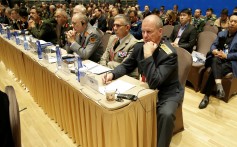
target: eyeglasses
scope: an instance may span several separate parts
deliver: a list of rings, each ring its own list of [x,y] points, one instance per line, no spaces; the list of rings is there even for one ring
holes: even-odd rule
[[[115,27],[119,28],[123,26],[127,26],[126,25],[114,24],[113,23],[113,27]]]
[[[61,16],[59,15],[53,17],[56,19],[61,18]]]

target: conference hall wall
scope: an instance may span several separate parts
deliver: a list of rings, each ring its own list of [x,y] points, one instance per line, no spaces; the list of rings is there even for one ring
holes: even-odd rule
[[[207,8],[212,8],[214,9],[214,13],[218,16],[220,16],[220,13],[223,8],[227,8],[229,10],[229,14],[232,14],[234,7],[236,7],[237,5],[237,0],[138,0],[138,4],[140,5],[140,8],[143,12],[145,4],[150,6],[150,10],[152,10],[155,8],[161,9],[160,8],[160,6],[164,5],[166,10],[171,9],[173,9],[173,5],[177,3],[179,7],[179,11],[183,9],[184,8],[191,8],[193,13],[194,13],[195,9],[200,8],[202,11],[202,15],[205,15],[205,12]]]

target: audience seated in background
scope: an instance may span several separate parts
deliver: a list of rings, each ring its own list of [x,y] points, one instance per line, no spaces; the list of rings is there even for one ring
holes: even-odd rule
[[[142,39],[142,34],[141,27],[142,23],[138,18],[138,16],[137,11],[133,10],[129,11],[128,13],[131,23],[131,27],[130,32],[135,38],[139,40]]]
[[[196,9],[194,14],[194,18],[193,16],[191,24],[196,28],[198,34],[199,33],[203,31],[203,29],[204,25],[205,27],[205,21],[202,17],[201,19],[201,15],[202,13],[200,9]]]
[[[107,24],[106,19],[102,13],[102,10],[98,8],[96,8],[93,15],[92,14],[92,19],[90,21],[91,25],[96,28],[99,28],[101,31],[106,32],[107,28],[106,26]]]
[[[69,51],[73,51],[79,55],[83,60],[88,59],[92,61],[96,62],[100,61],[100,59],[103,53],[103,47],[101,43],[101,38],[103,34],[101,34],[100,30],[97,29],[92,26],[91,25],[88,21],[88,20],[87,16],[82,14],[83,13],[77,13],[73,15],[72,20],[72,24],[73,30],[68,31],[67,36],[67,41],[71,44],[69,48]]]
[[[163,25],[171,25],[173,26],[177,25],[176,18],[176,16],[172,10],[167,10],[167,11],[164,18],[163,23]]]
[[[19,13],[19,9],[14,8],[12,9],[11,10],[11,24],[10,22],[11,29],[16,30],[21,30],[21,26],[22,22],[21,22]]]
[[[159,17],[160,16],[160,12],[158,8],[154,8],[151,13],[158,16]]]
[[[100,64],[106,66],[113,69],[123,62],[126,58],[127,59],[132,52],[134,48],[135,43],[137,43],[137,41],[134,37],[134,36],[130,34],[130,26],[131,24],[128,18],[123,14],[118,14],[120,15],[115,16],[114,20],[114,27],[113,27],[115,35],[112,35],[109,39],[109,41],[106,49],[102,57],[101,56]],[[129,74],[132,76],[136,78],[138,78],[138,73],[136,69],[132,74]]]
[[[118,8],[114,7],[113,9],[112,7],[111,14],[111,15],[109,19],[108,20],[108,27],[106,33],[112,34],[113,32],[113,31],[114,17],[119,14],[119,12]]]
[[[190,24],[191,18],[191,11],[187,9],[183,9],[180,13],[180,24],[176,25],[173,30],[172,35],[171,33],[170,40],[172,41],[172,45],[175,47],[180,47],[185,49],[189,52],[192,53],[194,45],[196,44],[197,32],[195,28],[195,27]]]
[[[211,72],[206,83],[204,91],[205,96],[204,97],[199,105],[200,110],[201,109],[206,108],[209,102],[209,96],[211,95],[213,87],[216,85],[217,90],[217,94],[216,96],[221,99],[225,97],[225,93],[222,86],[222,78],[227,74],[231,72],[233,72],[234,77],[237,77],[237,25],[237,14],[233,14],[230,18],[230,20],[228,30],[223,31],[219,32],[217,37],[213,44],[212,45],[209,54],[207,55],[206,64],[205,62],[206,67],[211,67]]]
[[[216,21],[216,18],[214,14],[212,13],[214,12],[212,8],[208,8],[206,11],[206,16],[204,18],[205,22],[209,21],[214,22],[212,24],[214,24],[215,19]]]
[[[215,19],[214,25],[217,26],[219,31],[226,30],[228,28],[229,22],[228,13],[228,9],[224,9],[221,11],[221,15],[216,21]]]
[[[144,6],[143,19],[147,16],[151,14],[150,9],[148,5],[146,5]]]
[[[73,14],[80,13],[86,15],[87,11],[86,13],[86,8],[82,5],[76,5],[73,9]]]

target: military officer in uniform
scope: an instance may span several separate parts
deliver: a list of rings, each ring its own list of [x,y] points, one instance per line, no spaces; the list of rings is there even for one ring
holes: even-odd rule
[[[72,20],[72,24],[73,30],[68,31],[67,36],[67,41],[71,44],[69,48],[69,50],[73,51],[79,55],[83,60],[87,59],[91,60],[95,62],[99,62],[101,57],[103,53],[103,47],[101,43],[101,39],[103,34],[97,29],[91,26],[86,15],[79,13],[77,13],[73,15]]]
[[[68,17],[67,14],[65,10],[61,8],[60,8],[56,10],[55,14],[55,18],[57,22],[56,28],[57,40],[57,45],[58,43],[60,47],[63,48],[64,48],[67,42],[66,41],[66,32],[70,30],[70,28],[71,30],[70,25],[68,21]]]
[[[28,22],[28,29],[29,31],[35,38],[40,39],[45,41],[50,42],[55,44],[57,41],[56,32],[53,26],[50,22],[46,20],[42,20],[41,18],[42,12],[41,8],[37,7],[39,8],[32,7],[30,11],[30,20]]]
[[[200,9],[196,9],[194,14],[194,18],[193,16],[191,24],[194,25],[195,29],[196,27],[197,33],[199,33],[203,31],[203,29],[204,25],[205,27],[205,21],[202,17],[201,19],[201,10]]]
[[[109,41],[107,47],[100,61],[100,64],[106,66],[113,69],[123,62],[128,56],[132,53],[134,45],[137,41],[134,37],[134,36],[129,33],[130,29],[130,22],[128,18],[123,14],[119,14],[114,17],[113,31],[114,29],[115,35],[110,36]],[[132,76],[136,78],[138,78],[138,73],[136,69],[131,75]]]
[[[137,67],[140,74],[144,75],[148,84],[151,89],[158,89],[157,118],[157,147],[168,147],[172,138],[175,118],[175,113],[179,104],[181,103],[184,95],[184,89],[181,85],[179,81],[178,72],[178,66],[177,55],[176,51],[168,41],[161,42],[162,34],[162,20],[158,16],[154,15],[149,15],[143,20],[142,27],[142,33],[144,42],[140,42],[134,45],[134,49],[130,56],[121,64],[109,73],[103,76],[102,81],[106,84],[110,83],[111,81],[131,72]]]

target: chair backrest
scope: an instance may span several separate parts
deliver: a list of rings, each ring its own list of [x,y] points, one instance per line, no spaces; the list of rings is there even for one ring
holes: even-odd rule
[[[205,25],[203,29],[203,31],[210,31],[216,34],[218,33],[218,27],[213,25]]]
[[[191,54],[186,50],[182,48],[178,47],[175,47],[176,51],[177,51],[178,59],[178,66],[179,80],[182,86],[185,87],[186,81],[193,62]]]
[[[10,120],[12,135],[14,143],[14,146],[17,147],[21,147],[21,136],[20,121],[19,108],[18,103],[16,97],[14,88],[11,86],[6,86],[5,88],[5,92],[8,96],[9,102],[9,112]]]
[[[112,34],[104,33],[103,38],[102,36],[101,42],[103,46],[103,51],[105,51],[110,37],[111,35]]]
[[[166,25],[164,26],[163,27],[163,33],[162,37],[166,36],[167,37],[169,38],[171,35],[174,28],[174,26],[170,25]]]
[[[200,33],[199,33],[198,37],[197,46],[197,52],[199,52],[205,55],[206,55],[209,50],[210,50],[210,48],[217,36],[218,35],[210,31],[205,31]]]
[[[208,20],[205,25],[213,26],[214,24],[215,23],[211,20]]]

